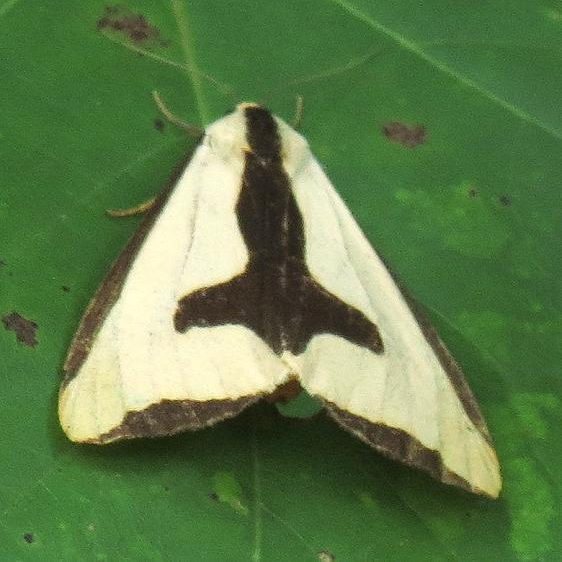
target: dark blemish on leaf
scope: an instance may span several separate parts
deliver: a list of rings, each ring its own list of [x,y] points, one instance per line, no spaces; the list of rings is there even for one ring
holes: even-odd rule
[[[131,12],[129,8],[119,5],[106,6],[104,15],[97,21],[97,29],[112,32],[126,37],[135,43],[156,42],[161,45],[166,45],[170,42],[161,40],[160,35],[160,30],[149,22],[144,15]]]
[[[23,534],[23,539],[24,539],[26,543],[30,544],[34,542],[34,537],[33,533],[29,532],[27,532]]]
[[[21,343],[30,347],[35,347],[38,342],[35,336],[38,325],[34,322],[23,317],[14,311],[8,315],[2,317],[2,321],[6,329],[15,332],[17,340]]]
[[[7,265],[5,261],[1,259],[0,260],[0,267],[6,266]]]
[[[386,123],[383,127],[383,133],[390,141],[398,143],[409,148],[413,148],[421,144],[424,144],[426,139],[426,128],[422,125],[409,125],[405,123],[395,121]]]
[[[159,118],[155,118],[157,119],[154,119],[154,126],[157,131],[162,132],[164,131],[165,125],[163,120]]]
[[[506,207],[511,206],[512,202],[511,198],[506,195],[501,195],[499,198],[499,203],[500,201],[501,205]]]
[[[71,290],[69,286],[63,285],[62,287],[61,285],[61,289],[63,290],[63,292],[67,293]]]
[[[335,562],[336,559],[335,555],[330,552],[326,550],[322,550],[317,553],[318,555],[318,560],[321,562]]]
[[[468,193],[469,197],[474,198],[478,196],[479,194],[478,190],[474,187],[471,187],[468,191]]]
[[[215,492],[213,492],[209,494],[209,498],[213,500],[214,501],[219,501],[219,497],[217,493]]]

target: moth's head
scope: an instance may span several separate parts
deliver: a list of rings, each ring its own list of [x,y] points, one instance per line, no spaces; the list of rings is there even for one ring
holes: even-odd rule
[[[308,154],[308,145],[305,139],[286,123],[272,114],[264,107],[255,103],[240,103],[233,112],[212,124],[206,129],[205,142],[213,151],[217,155],[226,161],[230,161],[244,159],[247,153],[255,155],[264,164],[277,161],[282,162],[286,170],[290,175],[297,169]]]

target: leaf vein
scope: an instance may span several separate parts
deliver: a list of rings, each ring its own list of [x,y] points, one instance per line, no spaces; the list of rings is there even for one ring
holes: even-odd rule
[[[423,50],[420,45],[407,39],[402,35],[386,26],[360,10],[347,0],[330,0],[349,14],[391,39],[404,49],[414,54],[441,72],[457,80],[465,86],[477,92],[486,98],[522,120],[536,126],[555,138],[562,140],[562,132],[525,111],[512,103],[480,85],[470,78],[462,74]]]

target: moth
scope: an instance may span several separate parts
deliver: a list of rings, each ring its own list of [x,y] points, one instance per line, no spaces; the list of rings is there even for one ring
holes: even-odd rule
[[[310,395],[317,397],[338,424],[383,454],[429,473],[439,481],[492,497],[499,495],[501,480],[498,462],[484,419],[456,361],[407,296],[403,294],[310,151],[306,139],[261,105],[246,103],[206,128],[203,140],[173,188],[158,198],[153,208],[114,265],[86,311],[68,352],[59,400],[59,421],[72,441],[102,444],[126,438],[159,436],[200,429],[233,416],[285,384],[297,381]]]

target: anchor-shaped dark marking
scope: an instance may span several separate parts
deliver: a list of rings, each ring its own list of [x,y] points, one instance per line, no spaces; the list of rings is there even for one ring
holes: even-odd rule
[[[383,344],[377,328],[362,312],[344,302],[317,283],[309,271],[305,262],[305,241],[303,221],[291,189],[289,180],[283,168],[280,153],[281,145],[275,121],[268,111],[258,106],[251,106],[244,109],[247,125],[247,139],[250,149],[246,154],[241,191],[236,209],[239,227],[249,252],[249,261],[245,272],[224,283],[198,290],[180,299],[174,318],[175,330],[184,332],[191,328],[235,324],[246,326],[262,338],[277,355],[286,350],[296,355],[302,353],[313,336],[325,333],[333,334],[380,354],[383,350]]]

